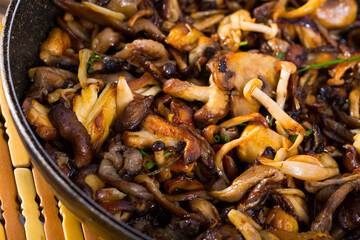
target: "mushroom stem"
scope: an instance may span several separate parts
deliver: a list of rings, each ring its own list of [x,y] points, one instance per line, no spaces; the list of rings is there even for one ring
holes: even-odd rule
[[[287,97],[287,90],[288,82],[290,75],[296,72],[296,67],[293,63],[285,61],[282,61],[277,64],[277,70],[281,70],[280,77],[277,87],[276,94],[276,101],[281,109],[284,109],[285,102]]]
[[[242,21],[240,22],[241,30],[246,31],[260,32],[263,33],[266,39],[271,39],[275,37],[278,32],[278,29],[277,24],[270,24],[270,26],[267,26],[263,24],[254,23],[246,21]]]
[[[260,240],[262,239],[258,231],[259,230],[261,230],[261,226],[260,226],[250,217],[246,214],[234,209],[233,209],[229,211],[228,216],[228,217],[234,226],[239,230],[246,240]]]
[[[229,142],[223,145],[220,150],[216,153],[215,158],[215,164],[217,168],[218,175],[223,178],[226,184],[229,184],[229,180],[226,175],[224,169],[222,160],[223,158],[230,150],[243,143],[250,140],[261,128],[259,127],[257,127],[254,129],[245,136],[240,137],[240,138]]]
[[[156,163],[158,168],[160,169],[162,167],[166,164],[166,160],[164,154],[164,150],[159,150],[161,151],[156,151],[154,152],[155,160]],[[160,182],[164,182],[169,179],[171,179],[172,174],[171,176],[170,168],[166,168],[161,172],[159,174],[159,180]]]
[[[237,125],[241,124],[245,122],[252,121],[256,121],[260,123],[266,127],[268,127],[268,124],[265,118],[259,113],[251,113],[253,114],[249,114],[235,117],[228,120],[224,122],[219,125],[220,128],[228,128],[233,127]]]
[[[305,129],[298,123],[282,110],[277,103],[272,100],[267,94],[260,90],[263,84],[260,79],[255,78],[250,81],[245,85],[244,90],[244,96],[247,100],[248,98],[253,97],[259,101],[272,115],[277,121],[279,121],[282,126],[293,135],[297,135],[300,134],[305,135],[306,133]]]
[[[351,116],[356,118],[360,118],[359,110],[360,102],[359,104],[360,98],[360,92],[358,88],[356,88],[352,90],[349,95],[350,113]]]

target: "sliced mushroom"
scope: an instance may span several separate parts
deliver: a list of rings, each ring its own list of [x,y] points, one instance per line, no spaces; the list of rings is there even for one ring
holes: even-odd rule
[[[186,144],[184,151],[184,160],[183,164],[191,164],[200,157],[200,147],[195,137],[190,133],[186,130],[155,115],[149,114],[144,120],[141,125],[142,130],[139,132],[125,132],[122,138],[125,145],[130,146],[141,148],[150,148],[155,141],[160,140],[164,142],[167,148],[169,146],[176,147],[179,142],[185,142]]]
[[[103,90],[89,113],[84,126],[86,127],[87,131],[91,137],[91,143],[94,150],[98,151],[109,134],[110,128],[116,117],[117,112],[116,109],[116,86],[113,84],[108,84]]]
[[[252,167],[247,170],[234,180],[231,186],[223,190],[219,191],[215,191],[209,192],[209,195],[213,197],[222,201],[231,202],[237,202],[246,194],[248,190],[261,181],[266,178],[279,178],[284,177],[284,174],[279,170],[275,168],[268,166],[260,165]]]
[[[48,112],[49,114],[50,109],[44,106],[35,100],[30,98],[26,98],[23,103],[22,105],[22,109],[26,117],[26,118],[30,125],[32,125],[35,129],[35,131],[38,136],[46,141],[53,140],[55,140],[57,136],[57,131],[55,127],[54,127],[48,117]]]
[[[86,124],[86,121],[91,110],[96,102],[96,101],[98,97],[99,88],[100,87],[95,84],[90,84],[90,85],[83,89],[82,88],[81,94],[74,98],[73,103],[73,110],[75,113],[79,121],[84,125]]]
[[[243,213],[237,210],[233,209],[229,211],[228,216],[228,217],[234,226],[235,225],[237,229],[241,232],[245,239],[246,240],[260,240],[262,239],[259,233],[259,230],[261,230],[261,226],[260,226],[249,216],[245,213]]]

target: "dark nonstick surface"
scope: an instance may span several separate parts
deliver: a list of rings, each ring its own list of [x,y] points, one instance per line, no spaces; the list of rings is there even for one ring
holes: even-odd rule
[[[27,71],[29,68],[41,65],[38,55],[41,42],[45,39],[51,28],[54,24],[56,16],[61,12],[54,7],[50,0],[13,0],[10,5],[6,15],[2,32],[1,47],[1,68],[2,82],[6,98],[10,112],[22,140],[32,158],[32,162],[52,188],[56,195],[64,204],[69,209],[83,222],[88,225],[91,230],[107,239],[147,239],[148,237],[134,229],[128,225],[116,219],[83,193],[75,184],[62,173],[46,153],[27,122],[22,112],[20,103],[22,102],[25,92],[30,87],[30,82],[27,76]]]

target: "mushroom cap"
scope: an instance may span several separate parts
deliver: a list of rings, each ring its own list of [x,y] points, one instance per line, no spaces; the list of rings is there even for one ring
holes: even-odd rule
[[[254,137],[254,138],[246,142],[242,143],[238,146],[237,152],[238,158],[245,162],[253,163],[256,158],[264,152],[267,147],[270,147],[277,151],[284,146],[283,145],[284,138],[287,143],[288,147],[292,145],[291,141],[272,130],[268,128],[263,127],[260,123],[251,123],[247,125],[242,134],[242,136],[245,136],[255,128],[260,126],[261,128]],[[295,150],[293,154],[297,154],[297,150]]]
[[[277,70],[282,70],[287,71],[291,74],[295,73],[297,69],[296,65],[294,63],[287,61],[280,61],[277,65]]]
[[[221,89],[230,90],[236,88],[236,97],[232,99],[231,103],[232,115],[235,116],[256,112],[260,106],[254,99],[245,100],[243,94],[243,90],[247,82],[255,78],[261,79],[263,83],[262,91],[271,97],[276,88],[279,77],[279,73],[276,69],[279,59],[271,56],[259,53],[237,52],[211,61],[208,65],[208,67],[212,73],[215,84]],[[239,101],[244,108],[236,110]],[[247,105],[251,105],[251,110],[247,110]]]
[[[321,23],[324,27],[329,28],[337,28],[346,27],[356,19],[357,11],[358,8],[356,0],[328,0],[320,6],[313,14],[314,18]]]

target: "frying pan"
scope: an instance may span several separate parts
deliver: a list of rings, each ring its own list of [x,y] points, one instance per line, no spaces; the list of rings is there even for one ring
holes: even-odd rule
[[[54,25],[56,17],[62,12],[54,6],[50,0],[13,0],[10,4],[6,15],[2,31],[0,64],[1,68],[2,82],[10,113],[21,139],[32,159],[32,163],[38,170],[45,180],[50,186],[57,197],[72,212],[95,233],[106,239],[150,239],[149,237],[141,233],[125,223],[118,220],[111,215],[85,194],[68,178],[64,175],[50,158],[45,151],[29,125],[21,109],[21,104],[24,98],[25,93],[31,84],[27,76],[27,69],[37,66],[42,65],[39,59],[39,51],[41,42],[45,39],[49,31]]]

